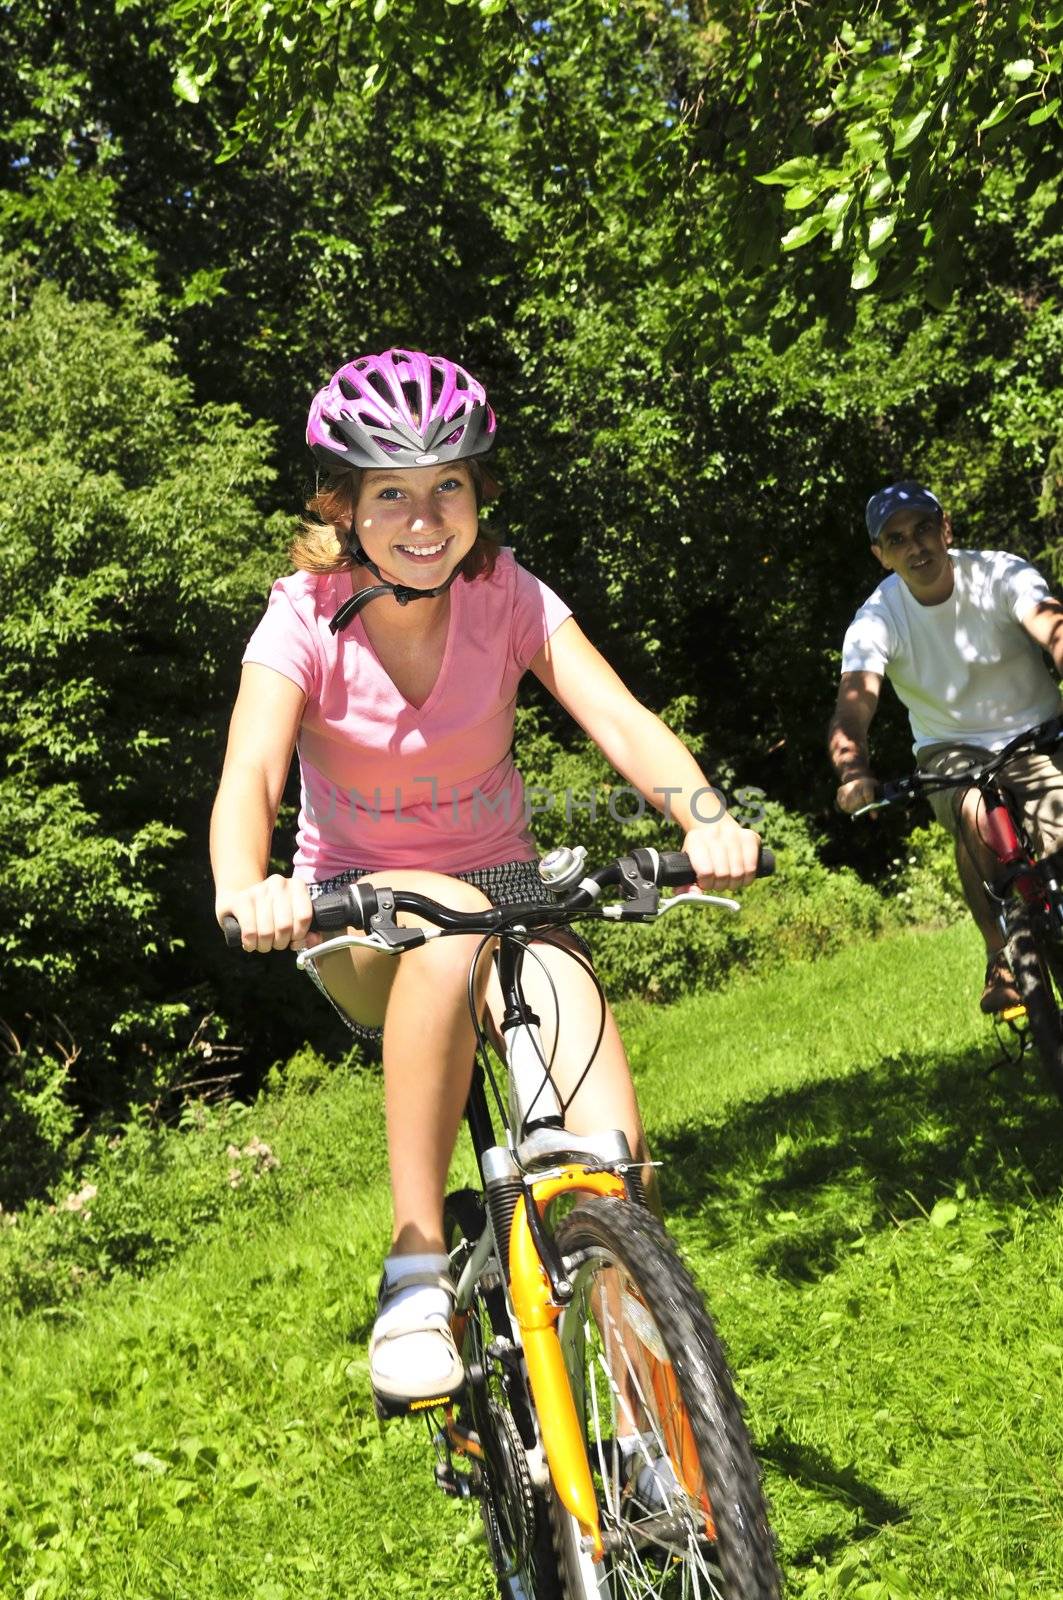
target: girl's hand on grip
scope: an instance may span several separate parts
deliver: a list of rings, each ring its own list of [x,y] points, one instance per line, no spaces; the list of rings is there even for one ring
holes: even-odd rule
[[[300,879],[273,874],[262,881],[240,890],[219,889],[216,899],[215,911],[219,926],[226,915],[234,916],[240,925],[243,949],[249,952],[304,948],[307,944],[319,942],[318,936],[311,933],[312,903],[306,884]]]
[[[705,892],[720,892],[747,887],[756,877],[761,845],[760,836],[740,825],[726,812],[716,821],[695,827],[686,834],[683,847],[698,875],[698,887]]]

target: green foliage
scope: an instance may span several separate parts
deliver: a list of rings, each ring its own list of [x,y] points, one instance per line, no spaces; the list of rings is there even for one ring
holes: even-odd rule
[[[184,952],[210,929],[204,855],[205,817],[244,620],[265,591],[278,557],[275,530],[264,539],[257,500],[270,480],[257,441],[236,407],[196,406],[167,345],[147,343],[131,320],[91,304],[73,305],[47,284],[20,302],[13,278],[14,314],[0,325],[0,351],[9,380],[0,399],[0,577],[6,600],[0,627],[0,833],[0,949],[4,964],[4,1018],[16,1034],[68,1039],[58,1055],[82,1105],[109,1104],[198,1073],[211,1054],[199,1025],[205,1013],[200,959]],[[29,1171],[4,1164],[0,1200],[10,1204],[24,1193]],[[50,1099],[40,1101],[40,1139],[52,1145]]]
[[[1063,14],[1052,4],[936,7],[933,16],[903,1],[887,6],[816,6],[804,20],[798,39],[788,35],[782,9],[758,17],[751,57],[732,70],[734,114],[748,116],[753,133],[731,168],[779,190],[782,200],[771,219],[786,232],[772,249],[748,202],[736,245],[752,252],[760,242],[763,258],[800,252],[806,259],[790,273],[795,305],[838,310],[845,304],[845,274],[851,290],[896,294],[915,282],[931,306],[943,307],[966,276],[970,231],[980,210],[985,182],[1000,173],[1019,204],[1057,174],[1060,131],[1060,73],[1063,66]],[[787,159],[760,171],[773,139],[785,143]]]
[[[766,970],[790,960],[812,959],[883,928],[889,914],[877,892],[849,870],[827,871],[806,820],[763,798],[762,791],[728,784],[726,794],[737,816],[758,830],[777,855],[776,877],[752,887],[743,897],[740,915],[695,909],[670,912],[662,921],[643,927],[615,927],[591,922],[581,929],[592,947],[598,972],[609,995],[667,1002],[681,995],[718,987],[733,975]],[[583,843],[591,860],[602,861],[640,845],[679,849],[682,837],[656,811],[644,806],[638,816],[638,796],[624,788],[592,743],[562,747],[546,731],[534,708],[518,712],[517,752],[538,843],[544,850],[560,844]],[[665,718],[695,751],[703,741],[696,730],[696,707],[683,699],[666,710]],[[715,794],[699,801],[706,819],[721,803]]]
[[[0,1189],[0,1210],[48,1187],[65,1164],[67,1144],[74,1130],[75,1118],[67,1081],[78,1056],[77,1046],[61,1024],[53,1023],[52,1037],[44,1026],[33,1029],[21,1040],[7,1025],[0,1023],[0,1147],[4,1152],[4,1181]]]
[[[787,284],[785,339],[820,314],[851,326],[854,292],[898,293],[915,281],[931,307],[945,306],[965,274],[965,253],[987,175],[1003,173],[1021,205],[1059,168],[1063,14],[1053,3],[938,7],[932,18],[909,1],[807,7],[797,18],[789,5],[697,5],[669,16],[646,4],[589,7],[580,0],[557,0],[532,20],[494,0],[418,0],[412,3],[306,5],[284,0],[270,6],[181,0],[172,11],[191,31],[173,82],[177,96],[193,103],[235,46],[249,67],[224,157],[284,130],[300,138],[341,85],[372,98],[434,78],[451,99],[475,103],[483,87],[512,98],[542,130],[537,182],[563,196],[581,128],[559,111],[567,96],[566,67],[608,49],[615,34],[638,35],[643,78],[657,78],[656,105],[638,127],[631,173],[640,222],[666,209],[674,244],[695,266],[712,266],[713,294],[761,323],[772,320],[780,280]],[[593,183],[583,208],[564,215],[564,248],[582,254],[599,221]],[[553,255],[557,235],[543,235],[540,254]],[[769,201],[755,183],[779,190],[781,202]],[[750,307],[749,283],[759,279],[761,293]],[[584,160],[582,170],[600,181],[601,169]]]
[[[962,920],[968,913],[959,883],[952,838],[940,824],[933,822],[929,826],[914,829],[905,843],[905,855],[895,862],[887,890],[893,907],[908,921],[917,926],[943,925]]]
[[[357,1050],[339,1068],[331,1069],[311,1050],[303,1049],[282,1069],[272,1070],[269,1089],[253,1107],[235,1100],[212,1106],[199,1100],[186,1106],[177,1125],[167,1125],[140,1111],[127,1123],[82,1139],[73,1152],[77,1160],[52,1180],[50,1201],[33,1200],[16,1214],[0,1215],[0,1302],[27,1311],[48,1306],[59,1315],[94,1287],[122,1275],[146,1276],[210,1238],[220,1227],[240,1227],[240,1219],[275,1220],[311,1203],[319,1190],[353,1183],[384,1170],[384,1143],[379,1131],[360,1129],[357,1121],[379,1092],[375,1082],[361,1078]],[[57,1147],[69,1133],[69,1112],[52,1087],[52,1120],[57,1123]],[[46,1125],[40,1105],[32,1105],[32,1129]],[[33,1078],[26,1078],[20,1093],[25,1100],[32,1091]],[[328,1107],[314,1097],[328,1087]],[[12,1117],[0,1129],[19,1132]]]

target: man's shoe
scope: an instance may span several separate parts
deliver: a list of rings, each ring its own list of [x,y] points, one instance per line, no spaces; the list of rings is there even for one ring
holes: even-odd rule
[[[1024,1003],[1009,964],[1006,951],[1000,950],[990,958],[986,969],[985,984],[979,1005],[983,1013],[991,1015],[1013,1008],[1022,1007]]]

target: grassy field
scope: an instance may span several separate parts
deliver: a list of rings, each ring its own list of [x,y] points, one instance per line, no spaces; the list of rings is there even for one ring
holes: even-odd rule
[[[629,1007],[623,1016],[673,1230],[699,1278],[731,1352],[765,1468],[782,1559],[794,1595],[859,1600],[1063,1597],[1063,1212],[1060,1205],[1063,1114],[1027,1069],[985,1073],[997,1056],[993,1033],[977,1014],[978,954],[974,934],[964,928],[893,937],[661,1012]],[[492,1593],[475,1515],[433,1489],[426,1432],[416,1423],[377,1427],[368,1402],[363,1347],[387,1224],[379,1091],[373,1076],[307,1071],[254,1106],[205,1114],[179,1134],[136,1138],[94,1177],[98,1193],[0,1232],[0,1284],[41,1302],[32,1312],[0,1314],[0,1595],[3,1599],[360,1600],[387,1594],[484,1599]]]

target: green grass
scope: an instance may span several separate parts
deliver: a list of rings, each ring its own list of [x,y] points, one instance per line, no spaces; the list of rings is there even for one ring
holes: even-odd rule
[[[623,1015],[673,1231],[702,1283],[733,1358],[763,1460],[791,1592],[810,1598],[1063,1597],[1063,1224],[1059,1202],[1063,1114],[1027,1070],[984,1074],[996,1055],[992,1031],[976,1013],[980,961],[974,932],[961,928],[858,944],[837,956],[656,1012],[629,1006]],[[132,1194],[144,1218],[140,1250],[92,1268],[92,1215],[41,1213],[0,1234],[0,1285],[18,1257],[21,1283],[63,1284],[34,1312],[0,1317],[5,1396],[0,1412],[0,1596],[29,1600],[171,1597],[298,1600],[401,1594],[485,1599],[492,1592],[475,1514],[436,1493],[423,1425],[376,1426],[368,1402],[363,1346],[388,1221],[378,1085],[371,1077],[339,1073],[167,1136],[134,1174],[100,1161],[94,1207],[124,1221]],[[281,1165],[260,1172],[250,1157],[234,1190],[228,1146],[245,1150],[254,1135],[268,1143]],[[151,1245],[179,1190],[197,1195],[184,1238],[171,1228],[162,1251]]]

